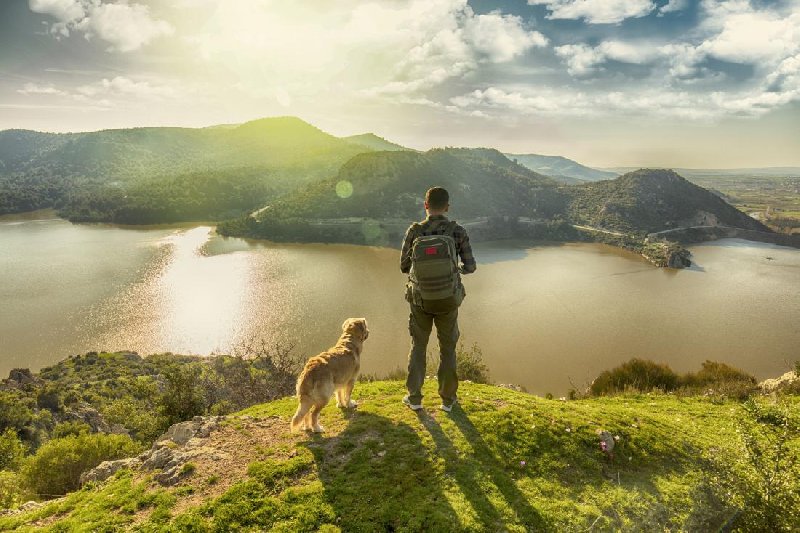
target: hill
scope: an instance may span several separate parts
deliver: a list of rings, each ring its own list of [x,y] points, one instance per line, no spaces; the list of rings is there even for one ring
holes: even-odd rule
[[[367,133],[341,138],[344,140],[351,143],[364,146],[376,151],[392,151],[411,150],[407,148],[389,141],[372,133]]]
[[[569,208],[569,218],[576,223],[625,232],[656,232],[680,227],[704,225],[724,225],[744,229],[769,232],[768,228],[730,205],[717,195],[690,182],[671,170],[641,169],[626,174],[616,179],[569,187],[572,198]]]
[[[17,130],[0,131],[0,214],[56,206],[71,220],[98,220],[133,223],[167,222],[160,214],[171,212],[176,205],[197,204],[172,218],[179,220],[212,218],[257,207],[280,193],[334,174],[352,156],[372,149],[336,138],[294,117],[275,117],[248,122],[242,125],[196,129],[182,128],[140,128],[69,134],[51,134]],[[221,184],[232,189],[242,188],[232,201],[221,200],[215,205],[206,208],[203,196],[216,196]],[[194,183],[197,176],[213,183],[206,186]],[[134,214],[142,212],[142,221]]]
[[[620,173],[591,168],[561,156],[548,156],[536,154],[510,154],[504,154],[516,162],[532,170],[568,184],[574,184],[583,181],[596,181],[616,178]]]
[[[27,511],[0,518],[0,529],[225,531],[234,530],[309,531],[476,531],[658,530],[709,531],[726,526],[745,531],[768,520],[784,528],[800,519],[788,493],[781,493],[784,507],[758,507],[753,496],[759,481],[743,453],[749,436],[770,421],[751,422],[755,413],[769,413],[769,401],[749,404],[713,401],[709,398],[643,394],[570,401],[549,400],[493,386],[462,383],[459,406],[449,416],[435,409],[435,384],[426,385],[425,413],[415,414],[399,403],[404,390],[400,382],[358,383],[353,394],[360,406],[350,413],[328,405],[321,415],[328,431],[322,435],[292,435],[286,430],[297,401],[289,398],[260,405],[227,417],[201,417],[175,426],[140,458],[106,463],[90,474],[82,490],[41,506],[29,505]],[[601,451],[601,431],[608,436],[613,455]],[[784,471],[779,477],[796,490],[796,478]],[[784,512],[767,517],[759,513],[770,509]]]
[[[408,151],[380,152],[360,154],[343,165],[336,176],[305,187],[274,203],[255,218],[249,217],[217,226],[219,232],[230,235],[243,235],[279,240],[312,240],[348,242],[365,242],[360,225],[363,220],[372,220],[390,224],[396,222],[404,230],[410,220],[420,219],[424,212],[422,201],[425,191],[434,184],[447,188],[451,194],[451,214],[455,219],[470,220],[485,217],[533,217],[549,219],[564,211],[567,200],[555,181],[514,163],[494,149],[445,148],[421,153]],[[346,224],[356,224],[359,228],[348,228]],[[393,242],[400,238],[396,235],[388,239]]]

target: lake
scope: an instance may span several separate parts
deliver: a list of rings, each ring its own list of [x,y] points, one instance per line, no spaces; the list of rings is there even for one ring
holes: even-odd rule
[[[371,330],[362,360],[363,372],[380,374],[405,365],[408,348],[408,310],[402,294],[406,277],[398,271],[398,250],[345,245],[279,244],[218,237],[211,227],[123,228],[105,225],[74,225],[55,217],[0,218],[0,376],[15,367],[41,368],[72,354],[104,350],[133,350],[142,354],[165,352],[201,354],[224,353],[249,342],[292,343],[299,353],[309,357],[336,342],[342,321],[349,316],[366,316]],[[520,384],[532,392],[562,394],[573,384],[583,386],[599,373],[635,356],[667,363],[677,371],[697,370],[705,359],[727,362],[763,378],[781,375],[800,355],[800,250],[738,240],[725,240],[691,247],[695,266],[686,270],[658,269],[631,253],[600,244],[538,244],[506,241],[476,244],[477,272],[464,279],[468,295],[461,309],[460,325],[464,344],[478,343],[496,382]]]

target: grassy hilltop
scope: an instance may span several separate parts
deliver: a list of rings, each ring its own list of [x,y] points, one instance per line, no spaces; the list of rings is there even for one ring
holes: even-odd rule
[[[122,469],[105,482],[87,484],[79,491],[27,512],[0,517],[0,530],[101,531],[124,529],[143,531],[596,531],[620,530],[710,531],[726,525],[744,531],[771,529],[762,509],[769,509],[779,529],[800,526],[797,507],[790,504],[797,495],[797,471],[781,471],[770,485],[785,492],[764,505],[759,473],[770,466],[748,460],[753,451],[766,450],[747,443],[750,435],[768,439],[770,420],[797,414],[798,398],[790,395],[783,408],[767,399],[742,403],[709,397],[639,394],[568,401],[546,399],[495,386],[461,383],[459,408],[448,415],[436,409],[434,382],[426,384],[425,414],[417,415],[400,404],[404,386],[396,380],[357,384],[358,410],[344,413],[331,405],[323,411],[324,436],[292,435],[286,430],[297,400],[288,398],[257,405],[222,419],[210,435],[181,444],[165,440],[160,446],[191,459],[176,469],[179,482],[167,487],[156,482],[161,470]],[[618,437],[612,460],[600,448],[600,429]],[[796,433],[784,452],[800,453]],[[795,483],[788,493],[784,483]]]

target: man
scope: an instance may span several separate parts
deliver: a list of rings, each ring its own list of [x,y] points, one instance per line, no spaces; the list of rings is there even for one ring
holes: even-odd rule
[[[441,187],[433,187],[427,191],[424,202],[427,218],[422,222],[412,224],[406,233],[401,253],[400,267],[402,272],[410,275],[405,296],[410,305],[409,329],[411,337],[411,348],[409,356],[407,385],[408,395],[403,398],[403,403],[415,411],[422,409],[422,387],[426,372],[426,350],[432,327],[435,323],[440,349],[440,364],[437,372],[442,411],[450,412],[455,401],[458,384],[456,369],[456,345],[460,335],[457,322],[458,308],[465,295],[460,275],[473,273],[477,268],[466,230],[445,216],[449,209],[449,193]],[[463,264],[458,267],[458,256]]]

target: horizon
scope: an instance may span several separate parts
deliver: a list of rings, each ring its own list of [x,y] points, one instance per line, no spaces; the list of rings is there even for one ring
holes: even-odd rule
[[[747,0],[641,0],[611,3],[594,0],[421,0],[286,4],[271,1],[228,3],[218,0],[159,2],[155,0],[18,0],[0,5],[0,128],[57,132],[152,127],[198,127],[245,122],[256,116],[295,115],[323,130],[339,137],[369,132],[410,148],[425,150],[438,146],[493,147],[505,153],[555,154],[592,167],[740,168],[799,167],[800,158],[800,0],[764,3]]]
[[[759,167],[691,167],[678,165],[672,166],[655,163],[644,166],[628,165],[620,165],[602,166],[590,165],[585,162],[574,159],[564,154],[555,154],[512,152],[507,152],[493,146],[476,145],[468,146],[442,145],[418,149],[424,151],[440,148],[496,149],[508,157],[519,155],[532,155],[548,157],[562,157],[588,167],[600,170],[629,169],[659,169],[682,170],[710,170],[722,171],[763,170],[800,169],[800,165],[778,165]],[[385,137],[374,132],[363,132],[351,134],[339,135],[326,131],[303,118],[290,115],[278,115],[254,118],[237,123],[229,123],[211,124],[203,126],[152,126],[146,125],[121,128],[105,128],[93,130],[75,131],[54,131],[34,130],[23,128],[9,128],[0,130],[0,133],[4,131],[33,131],[38,133],[69,134],[95,133],[105,131],[117,131],[127,129],[173,128],[190,129],[208,129],[226,126],[235,127],[254,121],[283,118],[296,118],[311,126],[321,130],[322,132],[341,139],[364,135],[373,135],[389,142],[394,142],[393,139]]]

